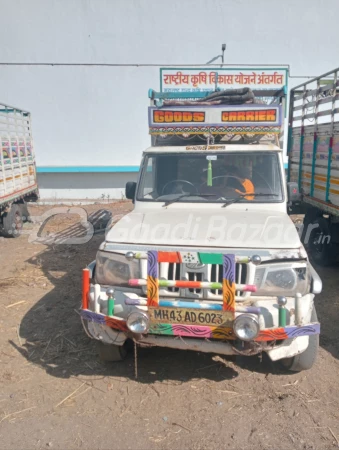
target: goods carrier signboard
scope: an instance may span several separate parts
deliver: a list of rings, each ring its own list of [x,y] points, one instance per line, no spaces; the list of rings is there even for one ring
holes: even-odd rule
[[[200,105],[192,106],[149,107],[149,122],[150,134],[199,134],[203,133],[220,134],[226,134],[230,133],[239,134],[251,133],[264,134],[270,133],[276,134],[280,133],[280,128],[282,121],[282,114],[281,107],[277,106],[258,104],[249,104],[247,105],[218,105],[213,107]]]
[[[274,68],[269,67],[263,68],[210,68],[160,68],[160,86],[161,92],[193,92],[214,91],[216,84],[222,90],[248,87],[252,89],[281,89],[287,86],[288,68],[283,66]]]

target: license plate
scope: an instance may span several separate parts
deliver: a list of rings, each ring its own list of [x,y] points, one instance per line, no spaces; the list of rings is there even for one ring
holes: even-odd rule
[[[232,312],[224,311],[217,311],[181,308],[165,308],[161,307],[157,308],[151,307],[149,310],[150,320],[154,323],[166,323],[175,324],[173,323],[184,324],[197,325],[224,326],[229,327],[234,319]]]

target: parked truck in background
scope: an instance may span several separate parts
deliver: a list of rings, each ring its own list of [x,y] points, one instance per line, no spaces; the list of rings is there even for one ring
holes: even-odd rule
[[[21,233],[23,222],[28,216],[26,202],[38,199],[38,191],[31,125],[31,116],[29,112],[15,107],[0,103],[0,235],[7,237],[18,237]]]
[[[292,89],[290,94],[288,151],[289,160],[288,179],[297,183],[301,201],[291,210],[296,213],[305,214],[303,223],[302,238],[313,261],[321,265],[328,265],[337,261],[339,254],[339,89],[338,68],[301,84]]]
[[[269,97],[266,102],[256,100],[249,91],[202,93],[158,93],[150,90],[149,126],[153,146],[144,151],[137,183],[127,183],[125,196],[133,201],[134,209],[111,228],[99,248],[96,259],[83,272],[83,290],[81,316],[86,332],[99,341],[101,358],[112,361],[122,359],[127,339],[131,339],[143,346],[158,346],[231,355],[252,355],[264,352],[290,370],[299,371],[311,368],[317,355],[320,328],[314,305],[314,296],[321,291],[321,281],[310,263],[295,227],[287,212],[287,207],[294,200],[296,184],[286,185],[282,151],[279,140],[283,118],[285,90],[254,92],[260,98]],[[234,98],[237,94],[244,95],[243,100]]]

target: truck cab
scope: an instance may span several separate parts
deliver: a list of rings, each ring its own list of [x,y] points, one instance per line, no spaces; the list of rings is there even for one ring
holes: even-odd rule
[[[126,341],[130,339],[143,346],[158,346],[230,355],[254,355],[266,352],[273,361],[279,361],[288,369],[296,371],[309,369],[315,361],[320,329],[314,306],[314,295],[321,291],[321,281],[309,261],[296,229],[287,212],[289,196],[285,179],[282,150],[279,142],[282,120],[282,110],[278,95],[274,104],[259,103],[235,105],[208,105],[208,98],[187,104],[168,100],[169,104],[152,91],[149,121],[153,145],[144,151],[137,183],[127,183],[125,196],[134,202],[134,209],[110,229],[99,249],[96,260],[84,271],[82,317],[86,332],[100,342],[100,353],[105,359],[116,360],[123,358]]]

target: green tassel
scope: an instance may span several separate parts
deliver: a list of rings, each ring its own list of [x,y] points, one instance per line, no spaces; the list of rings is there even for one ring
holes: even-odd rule
[[[109,316],[113,316],[114,314],[114,298],[109,298],[108,301],[107,315]]]
[[[286,327],[286,308],[284,306],[280,306],[279,309],[279,327]]]
[[[212,186],[212,163],[210,159],[208,163],[207,178],[207,186]]]

